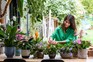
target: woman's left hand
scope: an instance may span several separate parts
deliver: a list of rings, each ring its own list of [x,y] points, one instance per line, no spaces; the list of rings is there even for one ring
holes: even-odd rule
[[[58,42],[55,41],[50,38],[49,38],[48,42],[50,43],[48,44],[55,44],[55,46]]]

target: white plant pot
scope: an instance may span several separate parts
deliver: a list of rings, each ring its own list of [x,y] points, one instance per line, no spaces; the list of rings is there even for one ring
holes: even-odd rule
[[[23,58],[29,58],[30,54],[30,50],[22,50],[21,53]]]
[[[87,57],[88,49],[79,49],[78,52],[78,58],[86,59]]]

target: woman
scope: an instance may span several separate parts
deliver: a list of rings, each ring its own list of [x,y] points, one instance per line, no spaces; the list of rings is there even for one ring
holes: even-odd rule
[[[54,32],[50,37],[48,42],[51,44],[64,43],[69,42],[71,39],[72,41],[76,40],[76,35],[75,37],[76,32],[76,28],[75,19],[73,15],[67,15],[64,19],[63,24],[62,22],[61,26],[58,26],[55,30]],[[60,43],[60,41],[61,41],[61,42]]]

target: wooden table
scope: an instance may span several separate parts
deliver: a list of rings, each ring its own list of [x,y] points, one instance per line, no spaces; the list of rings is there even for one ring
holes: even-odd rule
[[[65,61],[63,62],[93,62],[93,57],[89,57],[86,59],[77,59],[79,58],[71,59],[62,59],[63,60]],[[31,55],[29,59],[23,59],[27,61],[25,62],[41,62],[42,59],[35,59],[31,58],[34,56]],[[5,54],[1,54],[0,57],[0,62],[3,62],[4,58],[5,60],[6,58]],[[60,55],[57,55],[55,59],[61,59],[61,58]],[[48,55],[45,55],[43,59],[49,59]],[[20,56],[15,56],[12,58],[23,58]]]

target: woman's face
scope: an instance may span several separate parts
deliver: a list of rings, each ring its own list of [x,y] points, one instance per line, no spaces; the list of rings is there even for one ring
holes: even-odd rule
[[[70,22],[67,20],[63,22],[66,29],[67,28],[70,26]]]

